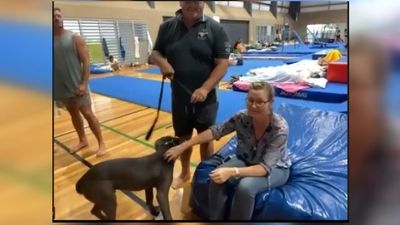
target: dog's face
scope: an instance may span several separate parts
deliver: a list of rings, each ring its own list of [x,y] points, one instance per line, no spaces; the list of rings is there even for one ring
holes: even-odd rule
[[[179,138],[175,137],[167,136],[166,136],[159,138],[155,143],[155,148],[157,152],[159,152],[163,153],[167,151],[169,149],[180,144]]]

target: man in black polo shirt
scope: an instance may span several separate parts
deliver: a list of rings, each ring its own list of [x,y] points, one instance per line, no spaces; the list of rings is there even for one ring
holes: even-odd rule
[[[171,84],[172,90],[172,106],[173,124],[175,135],[179,137],[183,140],[187,140],[191,138],[194,127],[199,133],[207,129],[215,123],[218,106],[216,91],[215,87],[227,71],[230,46],[227,35],[222,26],[212,19],[203,15],[204,1],[180,1],[181,9],[177,11],[175,17],[161,24],[153,51],[150,57],[151,61],[159,66],[162,74],[174,74]],[[181,187],[184,182],[190,180],[190,163],[191,149],[181,155],[182,171],[179,177],[175,178],[172,184],[173,189]],[[212,142],[200,145],[201,159],[204,160],[213,154],[213,147]],[[193,94],[186,93],[185,88],[189,89]]]

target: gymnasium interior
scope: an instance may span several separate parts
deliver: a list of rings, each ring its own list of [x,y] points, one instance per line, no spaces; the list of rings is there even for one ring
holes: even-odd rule
[[[291,174],[287,183],[280,187],[258,193],[252,217],[253,221],[346,221],[348,217],[348,16],[348,1],[205,1],[203,14],[221,25],[228,36],[230,44],[229,67],[217,87],[219,105],[216,120],[217,125],[227,120],[238,111],[246,107],[246,99],[250,83],[256,81],[274,83],[275,97],[272,110],[285,118],[290,129],[287,146],[292,163]],[[53,127],[53,204],[55,221],[98,220],[91,212],[93,204],[75,191],[76,182],[95,164],[118,158],[138,158],[153,154],[156,140],[162,137],[175,135],[172,123],[171,93],[170,80],[166,78],[158,119],[150,139],[146,140],[146,134],[156,118],[161,85],[164,78],[158,66],[149,61],[161,23],[174,18],[181,4],[177,1],[55,1],[53,6],[61,9],[64,21],[64,28],[80,35],[85,41],[90,58],[90,71],[89,86],[92,109],[99,122],[107,150],[104,156],[97,157],[93,150],[97,148],[97,141],[86,121],[84,126],[89,145],[76,152],[71,151],[78,139],[68,111],[54,104]],[[190,161],[191,179],[178,189],[169,189],[169,202],[173,220],[198,221],[209,220],[210,204],[208,197],[209,174],[214,168],[211,161],[233,155],[238,142],[234,132],[214,142],[214,156],[202,162],[198,145],[194,146]],[[117,191],[117,220],[127,221],[161,219],[150,214],[146,204],[144,191]],[[285,78],[300,75],[301,79],[293,89],[293,82],[277,82],[283,73]],[[178,159],[174,167],[174,177],[180,173],[181,166]],[[119,63],[116,67],[109,63],[111,55]],[[310,69],[312,65],[318,67],[318,73]],[[240,39],[241,48],[236,46]],[[232,193],[235,187],[229,187]]]

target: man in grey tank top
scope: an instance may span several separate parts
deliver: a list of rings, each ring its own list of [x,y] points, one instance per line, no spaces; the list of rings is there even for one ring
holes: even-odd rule
[[[91,101],[88,88],[89,68],[90,65],[88,49],[83,38],[72,32],[64,29],[61,9],[55,7],[53,10],[54,17],[53,18],[53,52],[54,72],[53,76],[54,94],[54,99],[57,103],[65,106],[71,116],[73,125],[79,136],[79,143],[70,151],[75,152],[87,146],[88,142],[86,137],[82,118],[80,112],[87,121],[90,128],[96,137],[100,148],[96,152],[96,156],[101,156],[105,154],[106,149],[99,123],[91,108]]]

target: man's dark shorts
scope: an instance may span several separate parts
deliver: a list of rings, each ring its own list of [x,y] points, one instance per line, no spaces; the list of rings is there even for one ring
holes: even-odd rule
[[[194,128],[200,133],[206,130],[210,127],[215,124],[217,114],[218,106],[218,102],[189,104],[180,104],[173,101],[172,106],[173,126],[175,131],[175,135],[179,137],[187,136],[192,134]]]

